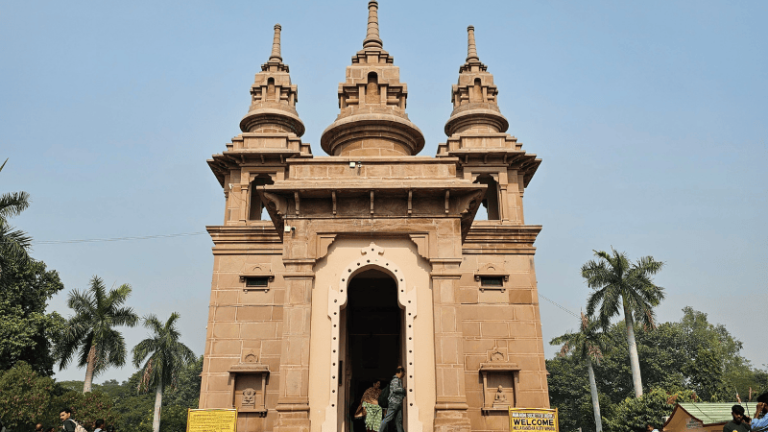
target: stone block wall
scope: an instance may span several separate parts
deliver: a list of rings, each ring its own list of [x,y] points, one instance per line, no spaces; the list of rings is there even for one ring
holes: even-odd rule
[[[280,250],[272,251],[254,250],[249,253],[237,254],[215,254],[211,296],[207,330],[207,340],[202,377],[200,408],[213,408],[234,407],[234,396],[236,375],[229,372],[230,368],[254,359],[260,364],[269,367],[266,389],[265,401],[270,413],[267,417],[259,413],[243,413],[238,418],[238,430],[251,431],[271,430],[276,414],[274,410],[277,404],[280,370],[280,360],[283,330],[283,306],[285,294],[285,284],[281,275],[284,271]],[[266,270],[274,274],[274,280],[269,283],[269,290],[245,290],[245,284],[239,277],[244,274],[253,273],[255,269],[260,272]]]
[[[510,401],[515,407],[549,407],[544,356],[532,250],[530,254],[501,255],[485,254],[465,254],[461,267],[460,294],[463,321],[462,326],[465,362],[465,379],[467,391],[468,412],[473,431],[508,430],[508,415],[502,411],[483,411],[484,401],[484,389],[481,365],[496,361],[514,365],[519,371],[502,374],[514,387],[514,401]],[[504,292],[497,290],[481,291],[480,282],[475,280],[475,273],[490,263],[497,264],[509,276],[504,285]]]

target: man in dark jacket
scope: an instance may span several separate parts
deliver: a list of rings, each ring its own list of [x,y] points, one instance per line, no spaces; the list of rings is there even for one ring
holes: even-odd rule
[[[740,405],[734,405],[732,408],[732,414],[733,420],[727,423],[723,428],[723,432],[750,432],[751,430],[750,425],[746,422],[744,417],[745,409]]]
[[[387,426],[390,422],[394,421],[397,431],[398,432],[403,432],[403,422],[402,405],[406,392],[401,381],[404,375],[404,369],[402,366],[398,366],[395,374],[389,385],[390,387],[390,391],[388,401],[388,406],[386,415],[382,421],[378,432],[386,432]]]
[[[62,422],[62,429],[66,432],[75,432],[77,425],[73,419],[71,419],[72,411],[68,408],[63,408],[60,412],[60,418]]]

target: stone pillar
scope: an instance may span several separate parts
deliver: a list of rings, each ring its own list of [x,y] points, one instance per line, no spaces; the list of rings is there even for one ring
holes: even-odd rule
[[[280,362],[280,372],[279,395],[277,405],[278,418],[274,428],[274,432],[310,432],[308,385],[309,379],[310,327],[312,287],[314,274],[312,270],[315,262],[315,258],[306,258],[308,243],[301,227],[297,225],[296,232],[284,236],[284,260],[285,270],[284,279],[286,287],[283,320],[283,338]],[[286,223],[294,224],[294,220],[286,220]]]
[[[458,270],[461,262],[461,258],[431,259],[432,267],[432,280],[434,319],[435,360],[436,374],[436,398],[434,432],[470,432],[471,427],[467,412],[468,407],[466,394],[465,371],[465,360],[463,350],[463,335],[461,327],[462,322],[459,295],[459,282],[461,275]]]

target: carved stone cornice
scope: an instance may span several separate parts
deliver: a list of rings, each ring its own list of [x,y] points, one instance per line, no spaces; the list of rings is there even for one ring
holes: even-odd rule
[[[533,255],[535,251],[534,243],[543,226],[538,225],[517,225],[487,221],[478,221],[473,224],[464,240],[463,249],[463,254],[522,254]]]
[[[265,223],[261,225],[235,226],[207,226],[206,228],[214,244],[213,255],[236,254],[282,254],[282,242],[271,223]]]

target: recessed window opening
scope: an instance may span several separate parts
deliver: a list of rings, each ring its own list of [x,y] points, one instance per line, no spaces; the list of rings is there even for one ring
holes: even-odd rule
[[[480,283],[482,287],[495,287],[499,288],[503,287],[503,276],[480,276]]]
[[[484,184],[488,186],[487,190],[482,202],[482,209],[479,209],[474,220],[500,220],[499,203],[499,195],[498,184],[491,175],[484,174],[479,176],[478,176],[474,183],[480,184]],[[483,212],[480,210],[486,210]]]
[[[246,288],[263,288],[268,287],[269,283],[269,276],[254,276],[252,277],[245,277]]]
[[[470,97],[471,101],[474,102],[483,102],[482,90],[481,81],[478,77],[474,81],[474,83]]]
[[[258,191],[259,186],[275,184],[274,182],[268,174],[259,174],[253,181],[251,184],[251,191],[249,215],[249,220],[270,220],[268,213],[264,204],[259,196]]]
[[[277,99],[276,95],[275,94],[276,89],[275,88],[275,82],[274,78],[269,78],[267,82],[267,100],[276,101]]]
[[[366,104],[371,104],[376,105],[380,104],[380,96],[378,80],[377,74],[374,72],[370,72],[368,75],[368,80],[366,88]]]

